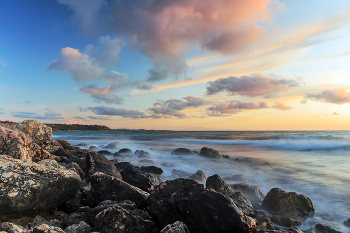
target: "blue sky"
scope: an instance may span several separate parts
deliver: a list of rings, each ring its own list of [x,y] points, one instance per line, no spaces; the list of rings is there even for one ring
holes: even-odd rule
[[[258,130],[349,129],[350,77],[350,1],[286,1],[254,0],[243,2],[235,0],[204,1],[194,0],[177,0],[164,2],[157,0],[114,1],[96,0],[48,0],[18,1],[0,0],[0,120],[10,120],[18,122],[27,119],[37,119],[42,122],[56,123],[103,124],[115,128],[134,128],[188,130]]]

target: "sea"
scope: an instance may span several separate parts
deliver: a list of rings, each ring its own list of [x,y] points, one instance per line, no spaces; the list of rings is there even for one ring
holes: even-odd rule
[[[116,143],[118,148],[108,150],[113,153],[123,148],[128,148],[133,151],[142,150],[149,152],[152,157],[146,160],[135,156],[123,159],[107,156],[109,160],[127,161],[140,166],[154,165],[162,168],[164,172],[162,176],[163,180],[167,180],[186,176],[201,170],[210,175],[218,174],[223,178],[234,175],[243,174],[250,178],[249,183],[258,186],[265,196],[271,188],[280,188],[289,192],[296,192],[308,196],[313,202],[315,210],[315,216],[303,222],[300,230],[307,230],[319,222],[342,232],[350,232],[349,228],[342,223],[350,218],[350,131],[54,131],[53,140],[60,139],[66,140],[74,146],[81,144],[81,149],[87,149],[91,146],[96,146],[99,150],[111,143]],[[197,154],[191,155],[171,155],[172,151],[177,148],[186,148],[199,152],[202,147],[209,147],[218,151],[223,155],[228,155],[231,159],[210,159]]]

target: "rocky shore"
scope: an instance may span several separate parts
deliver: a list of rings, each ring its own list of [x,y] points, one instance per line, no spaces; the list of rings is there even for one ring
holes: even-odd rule
[[[249,178],[243,175],[234,175],[222,178],[217,174],[210,176],[200,170],[193,174],[180,174],[181,178],[163,181],[162,176],[163,171],[161,167],[151,166],[137,166],[123,160],[131,156],[136,156],[145,160],[149,159],[149,151],[135,151],[125,148],[114,154],[109,151],[114,145],[110,145],[98,152],[96,147],[87,150],[72,146],[65,140],[52,140],[52,129],[34,120],[27,120],[19,124],[0,127],[0,232],[52,233],[57,232],[145,232],[149,233],[240,232],[302,232],[298,227],[306,220],[314,216],[315,210],[311,199],[301,194],[276,188],[271,189],[265,196],[256,185],[249,184]],[[231,159],[212,148],[203,147],[198,153],[184,148],[175,148],[172,154],[183,154],[192,155],[196,153],[209,159]],[[339,232],[330,227],[320,224],[316,224],[305,232]],[[112,155],[117,159],[110,161],[104,155]],[[350,219],[343,224],[350,227]],[[242,183],[228,184],[234,180]]]

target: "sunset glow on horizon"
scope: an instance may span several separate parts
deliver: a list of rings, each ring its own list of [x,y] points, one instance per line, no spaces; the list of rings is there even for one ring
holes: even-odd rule
[[[172,130],[350,130],[350,2],[346,0],[329,1],[259,0],[240,1],[236,0],[173,0],[169,1],[149,0],[80,0],[20,1],[0,0],[0,119],[20,122],[26,119],[36,119],[44,123],[97,124],[115,128]]]

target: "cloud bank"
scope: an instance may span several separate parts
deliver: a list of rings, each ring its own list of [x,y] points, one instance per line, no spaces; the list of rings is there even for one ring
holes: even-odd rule
[[[302,82],[300,80],[288,79],[273,79],[269,77],[259,73],[260,74],[254,74],[249,76],[245,75],[246,76],[237,77],[231,76],[231,77],[216,79],[218,80],[208,82],[207,89],[207,94],[210,95],[216,94],[224,91],[230,94],[235,95],[240,95],[253,97],[258,96],[267,96],[278,93],[285,92],[289,91],[291,88],[299,86]]]

